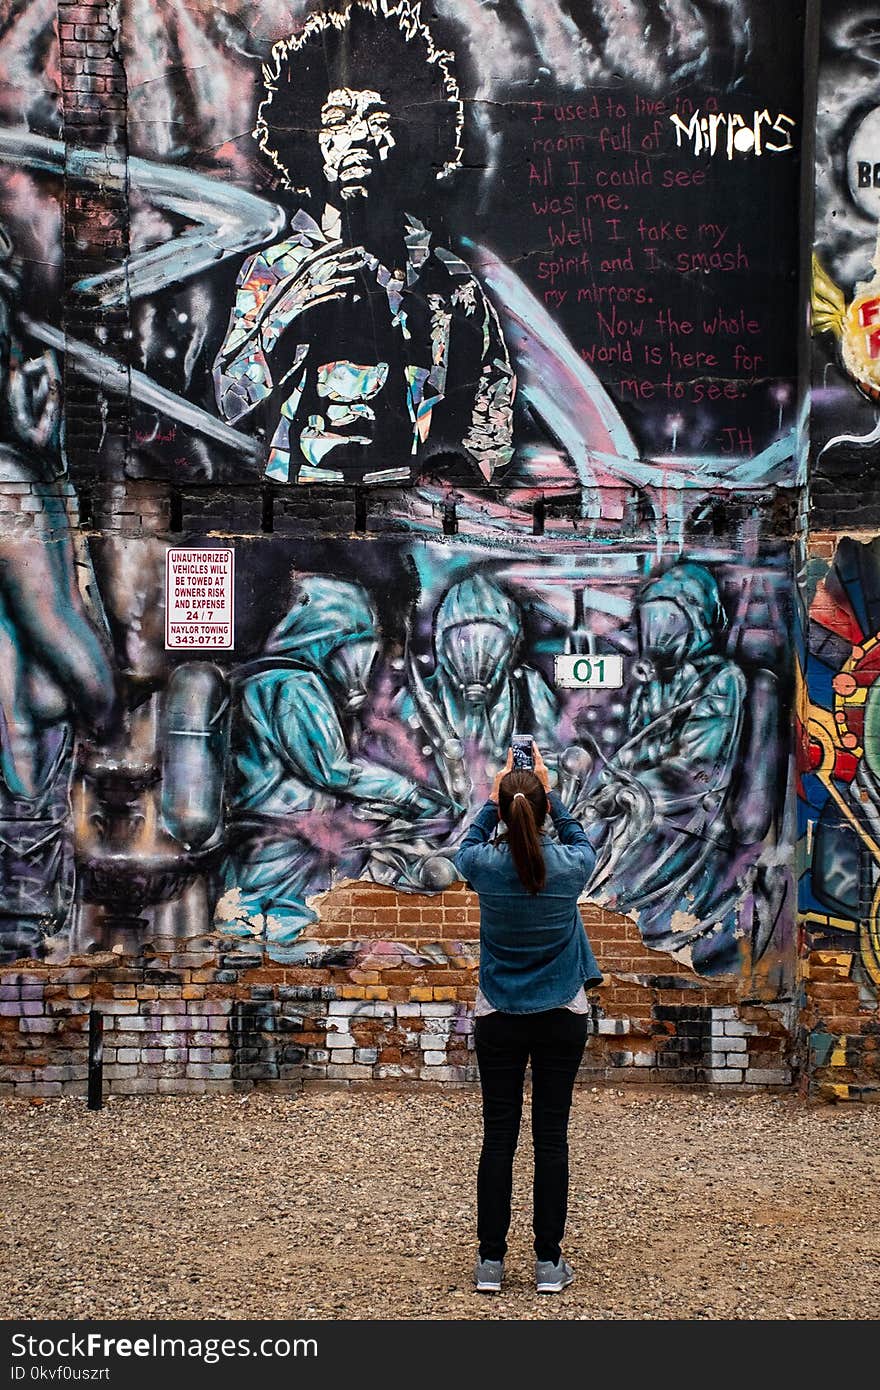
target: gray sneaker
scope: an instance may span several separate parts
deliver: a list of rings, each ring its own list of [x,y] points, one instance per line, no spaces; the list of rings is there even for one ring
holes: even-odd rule
[[[480,1292],[499,1293],[502,1287],[503,1267],[503,1260],[481,1260],[477,1258],[474,1274],[475,1289]]]
[[[536,1278],[536,1292],[541,1293],[555,1293],[560,1292],[574,1281],[574,1270],[561,1256],[557,1263],[536,1260],[535,1270]]]

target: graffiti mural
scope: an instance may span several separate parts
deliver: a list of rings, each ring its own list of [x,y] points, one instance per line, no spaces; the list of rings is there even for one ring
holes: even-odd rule
[[[800,38],[782,6],[745,0],[478,6],[463,0],[339,0],[218,6],[206,0],[118,5],[99,54],[81,53],[44,0],[31,0],[2,21],[0,60],[9,79],[0,117],[0,383],[9,438],[3,453],[4,498],[28,497],[2,514],[1,939],[4,959],[208,935],[262,946],[274,960],[302,961],[321,938],[321,894],[352,878],[405,894],[441,892],[456,880],[451,857],[517,731],[534,733],[566,804],[588,827],[598,852],[590,898],[633,916],[647,944],[709,976],[737,976],[774,997],[790,980],[793,915],[789,816],[793,511],[802,468],[796,346]],[[167,650],[165,555],[171,545],[235,551],[234,649]],[[621,658],[623,683],[561,687],[556,657]],[[103,148],[82,137],[64,84],[73,72],[101,108]],[[833,261],[823,281],[829,333],[842,321]],[[80,260],[75,231],[86,216],[92,241]]]
[[[331,823],[333,810],[349,810],[363,822],[407,824],[418,837],[423,822],[450,808],[445,796],[354,751],[354,734],[342,722],[369,705],[371,676],[381,649],[378,617],[362,585],[320,575],[301,582],[282,621],[272,630],[254,667],[236,673],[241,681],[238,728],[233,751],[233,781],[230,791],[230,853],[223,875],[246,935],[263,924],[280,944],[292,943],[314,916],[305,906],[306,894],[330,883],[328,871],[333,862]],[[367,826],[337,825],[335,837],[345,856],[368,858]]]
[[[332,547],[333,575],[304,573],[293,581],[289,606],[260,644],[254,660],[232,670],[234,703],[227,845],[218,915],[224,930],[288,947],[316,920],[308,901],[335,880],[363,876],[405,892],[442,889],[455,879],[449,858],[506,755],[513,729],[532,730],[567,804],[590,826],[600,852],[590,896],[637,914],[646,940],[711,974],[758,962],[791,913],[791,874],[778,787],[787,779],[789,686],[774,673],[789,643],[790,599],[784,548],[754,558],[746,569],[729,555],[656,566],[648,554],[618,555],[618,574],[609,575],[601,552],[538,561],[476,549],[386,542],[365,557],[362,544]],[[585,692],[553,689],[554,656],[578,650],[596,618],[604,629],[603,650],[625,653],[631,675],[624,689]],[[293,569],[309,562],[309,551],[298,545],[290,553]],[[240,571],[267,559],[243,552]]]
[[[878,919],[880,868],[877,829],[878,638],[880,575],[877,541],[865,545],[842,539],[830,568],[817,564],[810,618],[810,640],[806,671],[805,770],[801,776],[806,869],[801,882],[801,904],[808,928],[821,946],[856,947],[867,979],[880,986],[880,923]]]
[[[415,8],[402,4],[384,11],[360,6],[312,14],[300,33],[274,45],[254,134],[260,148],[279,172],[283,187],[294,194],[317,195],[321,223],[301,207],[290,220],[291,236],[244,262],[229,326],[213,369],[218,407],[225,418],[237,421],[260,406],[269,407],[276,386],[270,362],[282,355],[281,382],[290,381],[264,430],[270,444],[265,476],[279,482],[410,481],[409,455],[415,463],[423,446],[462,450],[486,481],[511,460],[514,377],[496,311],[461,258],[433,242],[431,232],[408,208],[421,205],[426,178],[449,176],[461,162],[462,105],[449,53],[438,50]],[[406,120],[394,94],[419,107],[418,121]],[[325,360],[342,345],[355,359]],[[405,265],[396,266],[401,240],[405,246]],[[291,332],[301,340],[284,349]]]
[[[119,711],[104,622],[89,556],[76,533],[76,498],[65,475],[61,450],[60,365],[51,349],[32,356],[17,306],[21,289],[11,240],[0,227],[0,388],[4,434],[0,449],[0,478],[10,513],[0,531],[0,639],[3,669],[0,678],[0,884],[0,938],[7,953],[27,955],[39,948],[45,934],[57,932],[67,922],[74,895],[73,839],[69,803],[76,733],[96,737],[110,733]]]
[[[647,583],[638,596],[636,614],[639,656],[625,716],[626,739],[607,763],[596,796],[587,804],[592,817],[620,816],[619,828],[612,825],[607,836],[608,859],[598,874],[614,884],[614,900],[619,908],[637,908],[644,938],[671,951],[686,951],[689,961],[704,970],[735,967],[744,933],[757,955],[773,934],[790,887],[774,861],[754,854],[774,824],[776,787],[781,774],[778,682],[772,670],[757,666],[748,676],[740,664],[725,653],[724,613],[716,580],[706,567],[684,562]],[[770,636],[783,645],[784,621],[772,583],[758,588],[775,609]],[[749,861],[750,902],[743,904],[743,865]],[[687,904],[683,912],[670,914],[670,903]]]

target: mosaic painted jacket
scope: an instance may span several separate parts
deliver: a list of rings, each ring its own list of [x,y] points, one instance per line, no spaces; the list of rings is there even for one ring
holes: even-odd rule
[[[462,448],[488,482],[513,456],[513,405],[516,383],[498,316],[468,265],[448,249],[431,246],[431,233],[416,217],[405,215],[406,267],[390,270],[365,248],[344,245],[339,213],[328,205],[319,224],[302,208],[294,215],[287,238],[247,258],[239,275],[229,325],[212,371],[219,412],[235,426],[264,404],[271,433],[265,476],[277,482],[344,482],[385,483],[410,479],[415,458],[431,436],[433,447]],[[335,300],[353,318],[358,312],[357,274],[361,272],[387,304],[387,347],[403,359],[402,380],[389,379],[390,361],[361,362],[340,358],[326,362],[311,336],[320,329],[320,317]],[[377,425],[384,406],[408,421],[400,456]],[[473,380],[461,364],[464,332],[478,343]],[[449,416],[441,428],[435,423],[445,401]],[[350,460],[367,459],[354,479]],[[346,352],[345,328],[336,336],[340,352]],[[450,419],[456,422],[457,438],[449,436]]]
[[[480,896],[480,989],[494,1008],[508,1013],[530,1013],[562,1007],[574,998],[581,986],[590,988],[603,980],[578,910],[578,899],[594,868],[595,853],[581,825],[569,815],[558,795],[550,793],[550,811],[558,842],[546,836],[543,846],[547,876],[545,889],[536,895],[528,893],[520,881],[506,840],[491,841],[498,824],[498,806],[489,800],[479,811],[453,861],[460,875]]]

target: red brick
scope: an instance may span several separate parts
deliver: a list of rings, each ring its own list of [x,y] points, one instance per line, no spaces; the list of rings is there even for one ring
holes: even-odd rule
[[[825,999],[852,1000],[858,1000],[858,986],[854,983],[837,979],[828,982],[814,983],[812,978],[807,984],[807,991],[810,997]]]

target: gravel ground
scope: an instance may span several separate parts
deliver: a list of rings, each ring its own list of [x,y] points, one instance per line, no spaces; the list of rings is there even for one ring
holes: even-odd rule
[[[480,1139],[479,1098],[473,1091],[374,1092],[117,1099],[92,1114],[80,1100],[3,1104],[0,1138],[0,1305],[6,1318],[690,1318],[877,1318],[880,1297],[880,1108],[809,1106],[788,1097],[737,1098],[681,1092],[577,1091],[571,1122],[572,1179],[566,1254],[577,1270],[576,1283],[561,1296],[540,1298],[533,1292],[530,1238],[530,1156],[526,1142],[517,1158],[515,1207],[505,1291],[501,1298],[477,1295],[469,1288],[474,1245],[474,1178]]]

